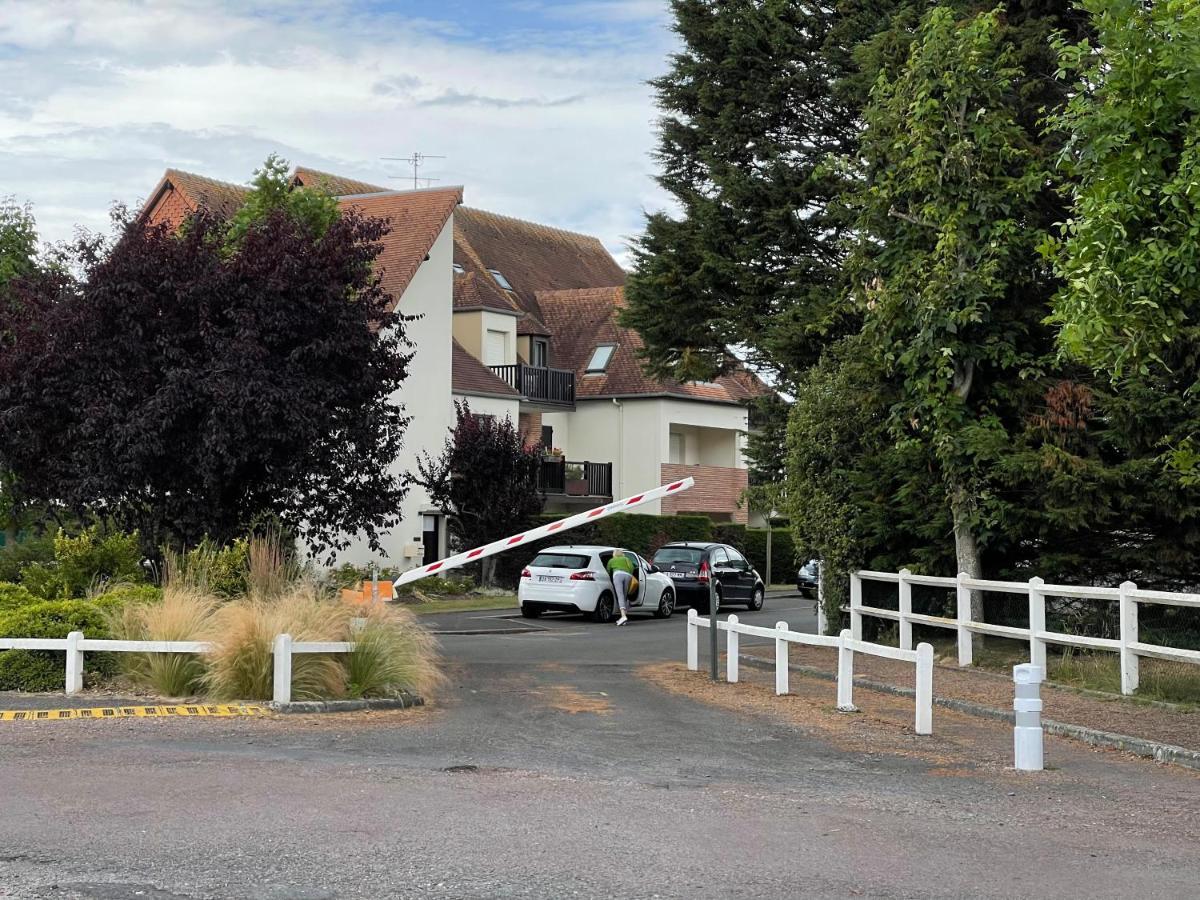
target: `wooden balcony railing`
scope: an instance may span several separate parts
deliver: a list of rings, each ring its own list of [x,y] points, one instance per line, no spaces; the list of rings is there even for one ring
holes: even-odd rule
[[[574,371],[532,366],[521,363],[509,365],[490,366],[491,370],[506,383],[521,393],[523,397],[530,401],[552,405],[573,406],[575,399],[575,375]]]

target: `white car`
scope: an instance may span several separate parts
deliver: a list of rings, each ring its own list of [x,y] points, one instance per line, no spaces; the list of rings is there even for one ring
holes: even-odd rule
[[[535,618],[548,611],[581,612],[598,622],[611,622],[617,609],[614,586],[606,567],[616,548],[596,546],[559,546],[542,550],[522,571],[517,593],[522,616]],[[675,609],[675,591],[671,579],[646,560],[629,550],[622,551],[634,563],[638,585],[630,602],[630,613],[649,613],[660,618],[669,618]]]

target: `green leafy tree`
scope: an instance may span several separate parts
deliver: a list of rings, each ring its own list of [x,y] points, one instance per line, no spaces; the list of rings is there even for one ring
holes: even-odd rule
[[[274,153],[267,157],[262,167],[256,170],[250,183],[251,189],[242,205],[230,220],[226,238],[228,248],[233,249],[241,246],[249,230],[266,222],[274,212],[283,211],[292,221],[302,224],[314,239],[322,237],[339,216],[337,200],[327,191],[319,187],[295,186],[289,174],[290,163]]]
[[[1050,177],[1038,144],[1019,121],[1019,88],[1025,77],[1012,44],[1004,39],[998,10],[960,20],[951,9],[938,7],[926,15],[906,66],[894,79],[882,74],[872,94],[862,152],[868,175],[860,195],[859,240],[850,262],[869,338],[889,375],[897,377],[901,394],[893,409],[892,429],[898,441],[924,447],[938,465],[952,518],[958,570],[982,577],[981,531],[995,526],[1003,512],[987,481],[991,466],[1008,451],[1015,416],[1045,360],[1048,341],[1039,331],[1044,311],[1031,299],[1047,295],[1047,272],[1032,264],[1043,235],[1037,207]]]
[[[30,205],[17,205],[12,198],[0,198],[0,293],[8,282],[18,277],[27,276],[35,272],[38,246],[38,236],[35,222]]]
[[[542,459],[542,448],[538,445],[528,445],[510,418],[473,415],[467,403],[456,402],[456,423],[440,455],[436,458],[427,453],[418,462],[418,483],[425,487],[435,505],[448,511],[448,526],[457,548],[461,550],[487,543],[528,528],[543,507],[544,499],[538,487],[538,474]],[[496,557],[482,560],[482,585],[491,586],[495,582]]]

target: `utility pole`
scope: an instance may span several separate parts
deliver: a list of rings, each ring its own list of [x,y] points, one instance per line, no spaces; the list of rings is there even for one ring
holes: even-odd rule
[[[419,170],[426,160],[433,159],[445,159],[446,156],[423,154],[415,150],[412,155],[404,158],[394,157],[382,157],[383,160],[404,162],[412,168],[412,178],[414,191],[420,187],[419,181],[423,180],[427,183],[439,179],[419,175]],[[388,176],[395,178],[400,176]]]

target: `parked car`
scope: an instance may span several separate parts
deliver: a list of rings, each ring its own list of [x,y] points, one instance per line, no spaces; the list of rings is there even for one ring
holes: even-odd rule
[[[615,593],[607,565],[617,548],[597,546],[557,546],[542,551],[522,570],[518,590],[518,599],[522,615],[534,619],[547,611],[581,612],[598,622],[611,622],[617,609]],[[675,608],[677,594],[672,580],[636,553],[622,550],[634,563],[638,585],[630,601],[630,614],[647,613],[659,618],[670,618]]]
[[[797,589],[804,597],[817,597],[819,582],[819,560],[811,559],[798,569],[797,578]]]
[[[736,549],[728,545],[709,542],[675,542],[664,545],[654,555],[653,564],[673,581],[678,604],[688,605],[705,614],[709,613],[709,595],[710,579],[715,579],[717,608],[731,604],[744,604],[751,610],[763,609],[766,585],[744,556]]]

